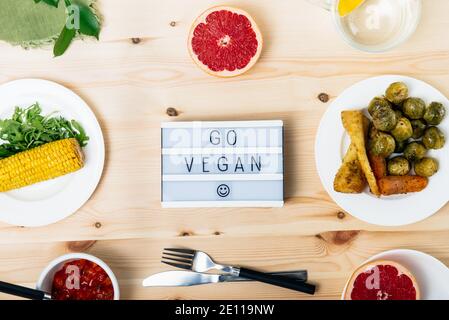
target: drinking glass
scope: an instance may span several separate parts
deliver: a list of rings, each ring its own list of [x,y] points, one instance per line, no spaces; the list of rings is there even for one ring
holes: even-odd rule
[[[421,17],[422,5],[421,0],[366,0],[357,8],[346,16],[340,17],[338,10],[338,5],[340,0],[307,0],[331,12],[334,23],[337,29],[345,41],[353,47],[357,49],[369,52],[383,52],[392,49],[407,40],[415,31],[419,23]]]

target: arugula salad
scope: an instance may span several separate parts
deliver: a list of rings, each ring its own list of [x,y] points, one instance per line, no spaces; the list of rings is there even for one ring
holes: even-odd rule
[[[81,147],[85,147],[87,145],[89,138],[81,125],[76,120],[68,120],[61,116],[56,116],[54,112],[47,115],[42,115],[42,109],[38,102],[26,108],[16,107],[14,113],[10,119],[0,119],[0,159],[9,157],[18,153],[38,147],[48,143],[64,139],[75,138]]]

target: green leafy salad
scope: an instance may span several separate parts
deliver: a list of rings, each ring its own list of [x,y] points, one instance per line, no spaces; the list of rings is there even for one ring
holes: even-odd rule
[[[38,103],[36,103],[27,108],[16,107],[13,116],[9,119],[0,119],[0,159],[8,157],[18,153],[24,151],[37,147],[50,142],[70,138],[76,138],[81,147],[85,147],[89,139],[81,125],[76,120],[68,120],[60,116],[54,116],[55,112],[44,116],[42,114],[42,109]]]

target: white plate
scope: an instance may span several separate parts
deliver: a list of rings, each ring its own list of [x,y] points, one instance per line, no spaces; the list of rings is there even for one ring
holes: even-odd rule
[[[70,90],[58,84],[49,81],[34,79],[27,79],[10,82],[0,86],[0,119],[9,118],[13,113],[15,106],[27,107],[38,101],[41,106],[44,114],[54,111],[68,119],[75,119],[82,125],[90,138],[87,147],[83,149],[86,157],[85,167],[79,171],[50,181],[43,182],[27,187],[5,193],[0,193],[0,220],[13,225],[33,227],[47,225],[63,219],[77,211],[90,198],[98,184],[102,174],[104,164],[105,150],[102,132],[99,124],[94,114],[85,102],[78,96]]]
[[[388,260],[398,262],[409,270],[415,277],[420,288],[422,300],[449,300],[449,268],[437,259],[425,253],[413,250],[397,249],[378,254],[365,261],[362,265],[375,260]],[[343,298],[346,287],[346,285],[342,297]]]
[[[345,110],[366,108],[373,97],[383,95],[388,86],[393,82],[401,81],[407,84],[410,91],[410,95],[422,98],[427,103],[434,101],[442,102],[449,113],[449,100],[438,90],[426,83],[409,77],[389,75],[367,79],[356,84],[346,90],[331,104],[321,120],[316,139],[315,148],[315,156],[317,168],[320,178],[326,190],[332,198],[343,210],[360,219],[372,224],[387,226],[397,226],[411,224],[425,219],[441,209],[449,200],[449,191],[445,185],[449,179],[449,155],[447,144],[442,150],[429,151],[429,156],[438,159],[440,166],[439,172],[435,176],[431,177],[427,188],[421,192],[402,195],[377,198],[367,190],[361,194],[345,194],[334,191],[333,186],[333,180],[342,162],[343,157],[349,145],[349,138],[345,131],[341,122],[341,112]],[[438,127],[445,133],[449,142],[449,114]]]

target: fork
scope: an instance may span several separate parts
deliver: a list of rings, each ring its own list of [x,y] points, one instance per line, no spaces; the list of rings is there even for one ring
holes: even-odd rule
[[[316,286],[302,282],[293,281],[285,277],[268,274],[248,269],[225,265],[215,263],[209,255],[201,251],[187,249],[169,248],[165,248],[162,257],[162,263],[175,267],[201,273],[207,272],[211,270],[217,270],[224,274],[245,278],[297,291],[313,295],[315,292]]]

